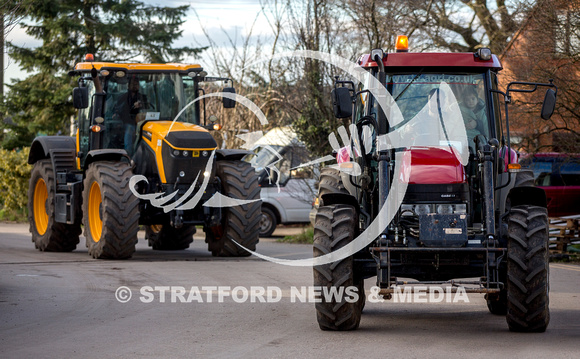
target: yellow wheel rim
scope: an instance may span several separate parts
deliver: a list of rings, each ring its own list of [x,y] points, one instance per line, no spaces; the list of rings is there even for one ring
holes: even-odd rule
[[[44,235],[48,227],[48,221],[49,217],[46,208],[46,202],[48,198],[48,193],[45,181],[41,177],[36,183],[34,191],[33,206],[35,226],[37,231],[40,236]]]
[[[102,203],[100,188],[97,182],[93,182],[91,186],[89,194],[88,213],[89,224],[91,236],[94,242],[98,242],[100,240],[102,232],[102,221],[100,213],[101,201]]]
[[[154,224],[156,225],[150,225],[150,227],[151,231],[157,234],[160,232],[163,226],[164,225],[158,224]]]

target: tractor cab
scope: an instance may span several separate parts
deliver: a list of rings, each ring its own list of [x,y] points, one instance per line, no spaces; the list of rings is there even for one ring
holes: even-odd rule
[[[79,109],[79,115],[77,139],[80,162],[82,166],[89,151],[99,149],[114,149],[125,150],[130,157],[134,155],[140,137],[140,131],[146,122],[155,121],[178,122],[189,124],[192,129],[194,125],[204,126],[206,122],[204,108],[205,100],[196,101],[203,91],[199,84],[205,81],[232,81],[225,78],[206,78],[206,72],[198,65],[172,64],[154,64],[93,62],[88,54],[84,62],[77,64],[71,75],[79,75],[78,81],[79,87],[75,89],[76,94],[73,98],[75,107]],[[234,92],[230,86],[225,92]]]

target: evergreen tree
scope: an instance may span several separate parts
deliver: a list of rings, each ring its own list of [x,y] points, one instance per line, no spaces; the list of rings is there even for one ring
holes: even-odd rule
[[[184,23],[188,6],[170,7],[151,6],[137,0],[47,0],[43,1],[25,0],[20,2],[18,9],[25,20],[22,24],[28,34],[43,41],[43,45],[36,48],[27,48],[8,43],[8,50],[11,56],[24,70],[37,73],[9,86],[10,90],[0,105],[0,111],[5,117],[0,126],[0,139],[4,148],[11,148],[28,145],[37,134],[68,133],[69,118],[75,113],[70,96],[75,82],[65,74],[88,53],[94,54],[97,61],[136,61],[153,62],[180,61],[184,55],[196,56],[204,49],[187,47],[173,48],[172,43],[181,36],[180,26]]]

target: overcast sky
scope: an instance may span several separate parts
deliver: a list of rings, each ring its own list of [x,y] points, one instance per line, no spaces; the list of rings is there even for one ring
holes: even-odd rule
[[[200,23],[210,34],[213,40],[219,45],[227,46],[227,37],[224,31],[232,37],[245,35],[260,12],[261,8],[259,0],[193,0],[189,1],[173,0],[166,1],[144,0],[145,3],[156,5],[173,7],[188,4],[190,5],[186,21],[182,27],[183,31],[182,37],[174,42],[174,46],[206,46],[207,42],[201,30]],[[26,35],[25,30],[17,26],[7,36],[7,40],[19,46],[36,47],[42,45],[41,41],[37,40]],[[11,83],[10,78],[23,79],[29,75],[23,71],[5,53],[5,83]],[[270,30],[269,26],[262,14],[253,29],[253,34],[268,34]],[[197,60],[189,59],[187,60],[204,63],[203,58]],[[199,21],[195,15],[193,8],[198,13]]]

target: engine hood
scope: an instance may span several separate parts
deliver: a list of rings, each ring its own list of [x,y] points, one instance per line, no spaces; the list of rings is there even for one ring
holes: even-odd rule
[[[142,132],[144,138],[152,142],[152,145],[157,145],[152,139],[161,140],[166,143],[171,147],[175,149],[215,149],[217,144],[209,132],[205,129],[199,126],[193,124],[187,123],[167,121],[152,121],[144,124]]]
[[[404,160],[402,166],[402,172],[405,180],[410,184],[441,184],[462,183],[466,182],[465,170],[459,159],[459,155],[453,147],[440,146],[434,147],[424,147],[412,147],[404,153]]]
[[[217,143],[209,132],[200,126],[188,123],[165,121],[152,121],[144,124],[141,131],[143,143],[149,148],[146,152],[151,153],[155,160],[156,167],[161,183],[166,184],[175,183],[179,177],[181,183],[192,183],[199,174],[203,173],[211,154],[217,147]]]

